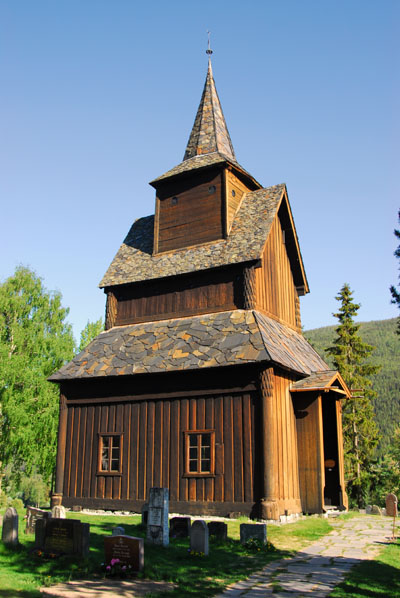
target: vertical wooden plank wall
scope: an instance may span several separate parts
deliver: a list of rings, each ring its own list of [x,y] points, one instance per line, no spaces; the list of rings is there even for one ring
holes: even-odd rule
[[[264,249],[261,268],[255,269],[256,279],[256,303],[257,307],[264,311],[269,315],[274,316],[283,322],[298,330],[300,325],[299,319],[298,298],[297,291],[295,287],[291,268],[284,241],[284,236],[279,218],[277,217],[274,221],[266,244]]]
[[[107,405],[69,406],[68,411],[67,438],[65,457],[64,496],[70,498],[80,498],[126,500],[147,500],[150,487],[155,485],[169,487],[171,501],[253,502],[259,498],[254,492],[256,471],[254,422],[258,421],[255,393],[237,394],[178,399],[150,400]],[[215,430],[215,477],[184,477],[184,430],[208,429]],[[98,475],[98,436],[108,432],[122,433],[122,475]]]

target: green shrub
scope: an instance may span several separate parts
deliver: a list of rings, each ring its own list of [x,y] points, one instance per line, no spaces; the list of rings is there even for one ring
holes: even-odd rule
[[[23,501],[19,498],[14,498],[9,502],[9,506],[13,507],[14,508],[18,511],[20,511],[24,509],[24,505]]]

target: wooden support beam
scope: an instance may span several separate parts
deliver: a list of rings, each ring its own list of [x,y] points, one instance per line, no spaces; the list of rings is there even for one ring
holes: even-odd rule
[[[56,465],[55,490],[52,494],[51,499],[51,506],[62,505],[63,487],[64,475],[65,453],[67,430],[67,417],[68,409],[65,395],[61,393],[60,395],[59,416],[58,439],[58,443]]]
[[[273,393],[274,385],[274,372],[272,366],[261,372],[259,381],[262,400],[262,425],[263,447],[263,498],[261,502],[261,518],[266,519],[279,520],[278,490],[278,466],[276,416],[276,411],[274,408],[274,397]]]

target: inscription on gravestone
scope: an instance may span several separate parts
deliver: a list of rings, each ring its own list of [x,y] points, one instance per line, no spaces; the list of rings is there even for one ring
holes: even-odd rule
[[[6,511],[6,512],[3,518],[2,531],[2,540],[4,544],[11,546],[16,546],[19,544],[18,535],[18,515],[16,509],[10,506]]]
[[[210,536],[215,536],[216,539],[226,541],[227,539],[227,524],[223,522],[219,521],[211,521],[206,525],[208,525],[209,533]]]
[[[190,534],[190,549],[192,552],[201,553],[205,555],[209,555],[209,531],[207,525],[204,520],[197,520],[192,523]]]
[[[124,535],[116,536],[104,537],[105,563],[110,564],[112,559],[120,559],[121,564],[129,566],[130,565],[133,571],[142,571],[144,567],[144,542],[143,538],[138,538]]]
[[[147,524],[147,539],[153,543],[165,546],[169,544],[168,514],[169,506],[169,492],[167,488],[151,488],[150,491]]]
[[[89,551],[89,533],[90,529],[89,524],[80,522],[79,520],[55,519],[40,519],[36,521],[35,536],[35,547],[49,553],[60,554],[74,554],[78,556],[86,556]]]

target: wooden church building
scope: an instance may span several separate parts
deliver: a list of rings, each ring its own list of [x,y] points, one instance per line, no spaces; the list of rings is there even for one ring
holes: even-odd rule
[[[299,297],[309,291],[285,184],[264,188],[237,162],[220,104],[209,62],[204,90],[182,163],[150,182],[156,191],[155,214],[135,220],[100,284],[107,296],[105,329],[88,347],[49,379],[60,384],[60,415],[54,504],[92,508],[140,510],[152,487],[169,487],[171,512],[226,515],[233,512],[276,521],[281,515],[324,512],[329,506],[348,507],[344,483],[341,400],[351,395],[339,373],[330,369],[301,333]]]

